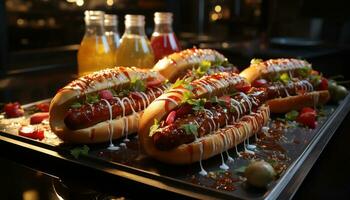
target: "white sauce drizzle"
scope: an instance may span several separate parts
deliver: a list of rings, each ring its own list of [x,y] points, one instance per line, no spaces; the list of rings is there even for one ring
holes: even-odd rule
[[[200,158],[199,162],[201,171],[199,173],[200,175],[205,176],[208,174],[206,170],[205,171],[202,164],[203,150],[203,144],[204,143],[200,142],[200,147],[199,145],[200,153]]]
[[[119,150],[119,147],[114,145],[112,141],[113,139],[113,135],[114,129],[112,123],[113,118],[112,113],[112,108],[110,104],[106,99],[102,99],[106,104],[108,106],[110,118],[108,124],[109,122],[109,127],[108,131],[109,129],[110,140],[110,144],[108,148],[106,149],[113,150]]]

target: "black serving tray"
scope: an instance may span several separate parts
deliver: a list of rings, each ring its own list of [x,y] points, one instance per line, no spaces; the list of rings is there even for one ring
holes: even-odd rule
[[[318,119],[318,126],[312,130],[307,128],[290,126],[294,124],[289,123],[287,127],[283,127],[277,143],[279,148],[272,150],[263,149],[261,144],[256,150],[257,158],[283,157],[280,160],[284,167],[278,179],[271,184],[267,189],[259,190],[247,186],[237,170],[249,162],[249,158],[236,156],[234,148],[229,151],[230,156],[234,158],[235,162],[227,162],[226,153],[224,156],[226,163],[230,168],[227,172],[219,168],[222,161],[220,154],[202,163],[211,176],[204,177],[199,175],[199,163],[183,166],[174,166],[161,163],[145,155],[139,147],[136,136],[131,137],[126,149],[124,148],[118,151],[110,151],[106,149],[108,144],[89,145],[90,150],[88,155],[83,155],[76,159],[70,154],[70,150],[76,146],[62,143],[58,138],[51,137],[49,140],[39,141],[26,138],[17,135],[17,129],[0,123],[0,146],[11,149],[19,159],[24,158],[31,160],[41,159],[55,165],[65,163],[71,170],[84,171],[81,169],[89,169],[104,174],[105,179],[116,180],[123,185],[123,189],[128,189],[136,193],[140,190],[152,192],[162,195],[178,195],[197,198],[240,199],[286,199],[292,197],[340,124],[350,110],[350,94],[337,105],[328,105],[323,108],[324,116]],[[221,177],[230,177],[230,184],[217,184]],[[273,127],[279,116],[272,116],[272,122],[268,125]],[[30,108],[38,102],[23,106],[29,111]],[[231,190],[224,190],[222,186],[232,186]],[[119,144],[123,140],[115,140],[114,144]],[[249,143],[256,143],[253,136]],[[243,150],[242,143],[237,149]],[[257,137],[262,139],[262,134]],[[28,158],[29,154],[34,157]]]

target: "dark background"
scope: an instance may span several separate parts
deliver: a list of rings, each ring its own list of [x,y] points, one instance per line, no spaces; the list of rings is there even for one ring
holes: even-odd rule
[[[241,69],[249,64],[251,58],[297,57],[306,59],[312,63],[314,68],[322,71],[326,77],[342,74],[348,79],[350,48],[350,14],[346,0],[321,1],[313,0],[181,0],[114,0],[113,6],[108,6],[105,0],[85,0],[82,6],[63,0],[1,0],[0,5],[0,103],[15,101],[26,103],[52,97],[58,89],[76,77],[76,53],[84,33],[83,11],[89,9],[100,10],[119,15],[119,33],[122,34],[124,29],[124,15],[130,13],[146,15],[146,32],[149,37],[153,30],[153,13],[157,11],[170,11],[174,13],[173,27],[184,48],[195,46],[200,47],[215,48],[228,57],[230,61]],[[333,197],[337,199],[349,199],[350,184],[349,179],[350,157],[347,145],[349,138],[346,130],[350,130],[349,123],[350,119],[348,115],[341,127],[336,133],[316,163],[296,194],[295,199],[329,199]],[[32,189],[39,191],[41,199],[56,199],[51,184],[58,179],[17,164],[10,156],[0,160],[0,195],[7,199],[21,199],[23,192]],[[275,39],[284,39],[289,43],[282,43]],[[221,7],[220,12],[215,11],[216,5]],[[124,196],[116,192],[115,197]]]

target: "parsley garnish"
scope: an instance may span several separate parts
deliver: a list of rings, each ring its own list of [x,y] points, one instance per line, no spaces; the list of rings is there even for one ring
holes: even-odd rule
[[[87,145],[82,146],[84,147],[77,147],[73,149],[70,150],[71,155],[75,156],[73,157],[77,159],[78,159],[80,155],[88,155],[88,153],[90,149]]]
[[[146,90],[146,86],[144,81],[136,78],[132,78],[130,82],[130,89],[134,91],[143,92]]]
[[[295,121],[297,118],[299,114],[299,112],[295,110],[293,110],[285,114],[285,119],[289,121]]]
[[[187,100],[187,103],[193,106],[192,109],[195,111],[202,111],[204,110],[204,106],[206,102],[206,99],[202,98],[203,99],[191,99]]]
[[[156,132],[159,127],[159,123],[157,119],[154,119],[154,124],[150,127],[150,131],[149,136],[152,137],[155,132]]]
[[[282,73],[284,74],[280,75],[279,79],[284,83],[286,84],[287,83],[290,81],[290,77],[289,77],[288,73]]]
[[[82,104],[78,102],[74,102],[71,106],[71,108],[79,108],[83,105]]]
[[[249,62],[252,64],[258,64],[264,61],[261,59],[254,58]]]
[[[194,124],[184,124],[180,127],[185,130],[186,134],[190,135],[191,134],[196,135],[194,136],[198,136],[198,126]]]
[[[310,75],[311,68],[310,68],[306,66],[297,70],[297,73],[304,78],[308,77],[309,73]]]
[[[96,92],[95,94],[86,94],[86,102],[90,104],[97,103],[99,100],[99,96]]]

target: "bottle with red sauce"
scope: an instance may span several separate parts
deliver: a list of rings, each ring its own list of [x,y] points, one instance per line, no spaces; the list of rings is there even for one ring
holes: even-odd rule
[[[180,44],[179,43],[172,29],[172,13],[166,12],[156,12],[154,15],[155,29],[152,35],[151,40],[151,45],[155,56],[155,60],[156,62],[165,56],[181,50]]]

